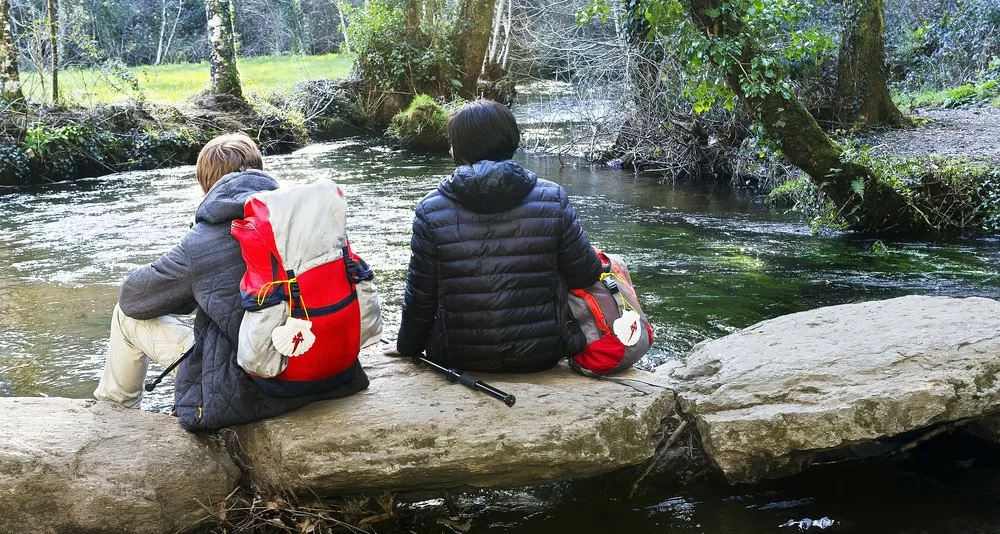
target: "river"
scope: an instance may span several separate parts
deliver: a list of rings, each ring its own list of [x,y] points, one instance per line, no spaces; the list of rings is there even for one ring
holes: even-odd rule
[[[671,184],[565,159],[519,155],[519,159],[541,176],[565,185],[594,244],[627,257],[645,309],[656,326],[657,344],[641,365],[648,368],[681,355],[702,339],[717,337],[767,318],[826,305],[912,294],[1000,297],[1000,242],[994,239],[886,242],[884,249],[867,240],[841,234],[814,235],[794,214],[785,214],[723,184]],[[109,318],[122,277],[169,249],[186,233],[201,196],[190,166],[166,170],[131,173],[24,191],[0,191],[0,368],[0,395],[88,397],[96,385],[106,351]],[[472,531],[547,532],[785,532],[799,527],[777,527],[791,519],[831,517],[837,532],[1000,532],[1000,463],[996,449],[965,439],[945,439],[908,459],[819,467],[793,478],[751,486],[729,486],[715,480],[684,488],[656,487],[633,501],[604,481],[553,485],[519,491],[470,493],[455,499],[472,518]],[[349,140],[310,147],[291,155],[267,158],[265,167],[287,185],[327,177],[343,185],[349,198],[349,232],[355,250],[376,270],[389,336],[397,330],[413,205],[453,168],[447,158],[399,152],[370,141]],[[173,399],[170,379],[143,400],[144,409],[167,411]]]

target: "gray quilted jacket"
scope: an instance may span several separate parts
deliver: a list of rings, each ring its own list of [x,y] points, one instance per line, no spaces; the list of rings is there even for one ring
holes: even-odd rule
[[[137,319],[148,319],[169,314],[196,311],[194,326],[195,340],[192,354],[179,365],[176,378],[175,401],[180,424],[187,429],[215,429],[275,416],[298,408],[315,400],[345,396],[366,388],[369,380],[358,363],[341,374],[329,390],[319,394],[287,398],[266,395],[238,365],[236,345],[243,313],[238,285],[246,267],[237,242],[230,234],[231,221],[243,218],[245,200],[254,192],[274,190],[279,186],[271,177],[260,171],[251,170],[227,175],[212,188],[197,210],[195,224],[179,245],[153,263],[130,274],[123,284],[119,304],[125,315]]]

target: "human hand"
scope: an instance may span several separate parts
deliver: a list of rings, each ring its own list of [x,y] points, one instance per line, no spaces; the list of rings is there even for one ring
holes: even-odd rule
[[[393,343],[387,343],[383,350],[383,354],[387,356],[398,357],[403,356],[398,350],[397,346]]]

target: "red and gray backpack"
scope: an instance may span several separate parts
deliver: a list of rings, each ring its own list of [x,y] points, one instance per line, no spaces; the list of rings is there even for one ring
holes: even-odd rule
[[[346,201],[340,187],[328,180],[320,180],[312,184],[290,187],[254,194],[244,204],[244,219],[233,221],[231,232],[239,243],[248,269],[239,284],[245,313],[241,323],[237,354],[238,364],[252,376],[265,393],[276,396],[294,396],[322,391],[357,360],[360,349],[378,341],[381,331],[380,308],[371,270],[363,260],[352,252],[346,233]]]
[[[590,287],[571,291],[569,297],[570,308],[585,336],[587,345],[583,351],[570,358],[571,367],[588,376],[608,375],[622,371],[630,367],[649,351],[654,339],[652,326],[640,306],[626,265],[620,257],[605,253],[594,247],[603,265],[603,272],[599,281]]]

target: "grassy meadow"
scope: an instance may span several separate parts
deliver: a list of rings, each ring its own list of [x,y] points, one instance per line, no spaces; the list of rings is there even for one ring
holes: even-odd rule
[[[146,100],[153,103],[179,105],[207,88],[209,81],[209,67],[207,62],[133,67],[118,73],[105,71],[98,68],[71,68],[59,72],[60,100],[66,103],[88,105],[114,102],[139,97],[124,78],[133,76]],[[336,54],[313,56],[291,56],[244,58],[238,60],[244,91],[261,95],[288,92],[299,82],[307,80],[340,78],[349,75],[353,64],[352,56]],[[23,72],[22,77],[26,93],[35,101],[50,101],[49,73]]]

